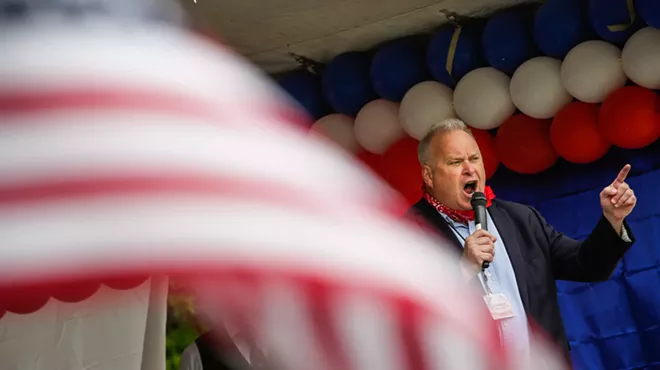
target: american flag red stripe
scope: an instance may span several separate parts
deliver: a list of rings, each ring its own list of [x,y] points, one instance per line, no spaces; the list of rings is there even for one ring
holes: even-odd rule
[[[184,94],[168,93],[160,91],[138,91],[134,89],[126,88],[102,89],[89,87],[85,89],[81,88],[69,91],[63,90],[42,92],[38,91],[30,91],[22,93],[0,94],[0,115],[32,114],[43,112],[49,112],[79,110],[110,109],[114,110],[123,109],[135,111],[139,110],[188,116],[188,118],[199,117],[216,120],[217,124],[230,125],[235,122],[222,119],[221,111],[213,107],[211,102],[202,102],[198,99],[192,99]]]
[[[422,315],[416,311],[416,307],[408,302],[402,301],[396,306],[397,316],[399,322],[400,334],[402,345],[403,354],[407,369],[427,370],[431,368],[426,360],[422,350],[425,345],[416,331],[419,330],[420,324],[419,319]]]
[[[385,358],[391,355],[393,359],[399,358],[403,360],[402,367],[395,368],[409,370],[443,369],[442,364],[435,363],[424,348],[434,344],[421,341],[425,338],[420,334],[424,322],[421,318],[436,320],[445,316],[436,310],[431,310],[413,299],[386,288],[357,283],[337,281],[332,279],[320,278],[304,272],[296,274],[295,269],[265,272],[255,269],[250,271],[242,270],[232,272],[229,268],[218,281],[232,281],[234,276],[240,276],[244,279],[246,274],[251,276],[250,281],[257,282],[257,286],[267,286],[272,283],[273,277],[277,277],[277,281],[288,285],[294,289],[310,284],[314,286],[316,296],[321,292],[332,299],[337,294],[351,294],[372,297],[372,302],[378,304],[380,308],[389,311],[395,319],[393,323],[400,334],[393,339],[400,345],[391,349],[399,353],[388,353],[384,351],[379,354]],[[492,330],[485,328],[484,332],[478,335],[490,336],[491,342],[472,337],[475,333],[466,335],[471,339],[472,347],[468,348],[471,353],[478,353],[489,358],[489,362],[495,365],[491,368],[502,368],[505,364],[504,360],[498,352],[495,344]],[[459,321],[446,322],[447,330],[446,334],[449,338],[470,332],[469,328],[463,326]],[[313,318],[308,316],[300,318],[296,325],[309,327],[316,325]],[[245,289],[251,292],[250,298],[261,303],[263,308],[268,306],[269,302],[261,300],[252,296],[258,289]],[[323,359],[326,353],[322,345],[315,349],[319,352],[313,355]],[[347,369],[360,369],[359,364],[349,363]],[[337,320],[328,320],[323,324],[331,326],[336,325]],[[203,290],[199,292],[200,299],[211,292]],[[446,356],[460,356],[465,354],[447,352]],[[370,327],[367,325],[356,330],[369,331]],[[332,368],[320,363],[319,369]],[[324,341],[324,338],[316,336],[314,340]],[[416,356],[411,362],[410,353]],[[223,288],[213,288],[216,293]],[[386,322],[379,322],[380,325],[386,325]],[[386,361],[396,363],[395,359]],[[284,364],[292,367],[296,364]],[[312,322],[306,322],[310,317]],[[215,304],[221,305],[222,301]],[[338,330],[336,326],[333,330]]]
[[[305,138],[292,124],[286,100],[234,56],[180,31],[156,29],[139,32],[104,26],[83,32],[64,26],[46,30],[51,42],[43,49],[44,29],[23,29],[3,35],[7,58],[0,59],[0,226],[0,299],[11,299],[3,288],[56,289],[59,282],[91,282],[161,273],[176,277],[194,290],[200,312],[215,326],[231,323],[249,332],[289,370],[378,370],[503,369],[515,364],[500,351],[497,331],[478,298],[461,279],[453,256],[432,240],[386,213],[388,203],[396,202],[388,188],[325,144]],[[90,75],[101,88],[89,89]]]
[[[251,105],[244,107],[236,106],[230,111],[221,109],[213,104],[213,100],[203,101],[199,99],[193,99],[184,94],[168,93],[156,90],[139,90],[129,86],[102,89],[91,87],[81,87],[74,89],[42,92],[36,91],[30,91],[18,93],[3,93],[0,87],[0,115],[34,114],[40,112],[53,112],[57,111],[107,109],[118,110],[147,111],[180,115],[190,118],[198,118],[207,119],[209,123],[226,125],[231,126],[240,124],[240,120],[234,120],[232,115],[236,110],[247,109],[254,115],[261,115],[271,120],[277,120],[287,124],[293,123],[292,128],[298,127],[303,128],[310,127],[310,119],[303,113],[296,109],[286,105],[266,104],[262,107]]]
[[[179,173],[160,176],[131,177],[107,176],[100,178],[89,177],[84,179],[8,187],[0,187],[0,208],[20,206],[50,202],[100,197],[125,196],[135,196],[158,197],[187,194],[197,196],[225,198],[242,198],[278,204],[289,207],[295,207],[317,212],[323,207],[322,213],[336,206],[319,196],[313,199],[304,196],[301,189],[292,184],[269,183],[268,191],[262,191],[266,182],[253,179],[225,178],[216,178],[194,174],[187,174]]]
[[[317,151],[301,156],[299,149],[310,145],[310,139],[293,133],[284,135],[280,129],[264,136],[260,130],[197,126],[187,127],[175,123],[179,119],[155,112],[151,114],[138,113],[128,110],[121,114],[92,114],[76,111],[79,120],[87,118],[87,122],[71,120],[68,116],[56,116],[45,114],[35,114],[21,119],[5,118],[5,124],[0,126],[0,155],[11,160],[0,164],[0,188],[14,189],[7,192],[18,192],[22,188],[39,188],[54,187],[58,184],[91,182],[96,179],[111,178],[142,178],[165,176],[181,178],[180,182],[186,182],[188,177],[213,178],[245,177],[245,171],[256,173],[259,177],[251,180],[256,184],[275,182],[274,187],[290,187],[294,193],[307,194],[312,197],[327,196],[338,196],[350,199],[356,204],[383,209],[393,208],[398,202],[387,196],[385,190],[371,191],[369,185],[376,182],[355,168],[343,166]],[[255,146],[254,155],[246,155],[239,166],[235,157],[245,146],[240,144],[242,140]],[[299,175],[314,170],[317,157],[326,170],[317,174],[317,179]],[[274,166],[267,160],[277,150],[281,162]],[[24,151],[24,142],[31,142],[40,150]],[[135,121],[120,128],[113,122],[127,119]],[[279,138],[288,141],[280,146],[273,142]],[[288,176],[297,176],[299,181],[286,181]],[[154,145],[144,146],[144,141],[154,141]],[[345,178],[346,182],[336,181],[337,176]],[[188,140],[180,140],[183,134]]]
[[[327,369],[335,369],[356,370],[351,365],[345,351],[344,344],[342,343],[338,334],[338,330],[333,324],[335,319],[332,308],[333,300],[333,292],[329,289],[325,289],[324,284],[319,281],[311,281],[302,288],[305,293],[305,301],[301,302],[308,307],[310,313],[312,330],[320,343],[320,352],[324,355],[322,357],[327,364]]]

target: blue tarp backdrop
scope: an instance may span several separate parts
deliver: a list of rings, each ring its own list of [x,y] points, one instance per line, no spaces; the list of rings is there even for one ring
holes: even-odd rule
[[[491,183],[498,196],[507,200],[518,201],[535,206],[555,228],[571,237],[582,240],[591,232],[601,214],[599,192],[613,180],[618,170],[626,162],[637,168],[628,181],[638,197],[637,205],[628,221],[637,239],[633,247],[626,255],[609,281],[595,284],[578,283],[558,281],[559,302],[572,350],[571,354],[575,368],[579,370],[628,369],[647,369],[660,368],[660,201],[657,193],[660,188],[660,144],[656,144],[641,151],[620,151],[615,149],[599,163],[583,167],[562,163],[547,173],[535,176],[522,176],[513,174],[503,169],[494,176]]]

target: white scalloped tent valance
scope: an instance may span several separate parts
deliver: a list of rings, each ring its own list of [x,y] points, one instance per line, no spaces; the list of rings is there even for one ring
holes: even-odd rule
[[[41,310],[28,314],[15,314],[8,311],[0,320],[0,370],[163,370],[165,366],[165,323],[166,319],[167,279],[153,278],[135,288],[126,290],[116,290],[103,285],[93,296],[84,301],[76,303],[65,303],[52,298]]]

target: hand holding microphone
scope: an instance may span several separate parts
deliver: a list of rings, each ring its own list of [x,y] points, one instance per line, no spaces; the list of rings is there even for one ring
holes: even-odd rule
[[[466,238],[463,253],[462,259],[464,263],[469,269],[470,275],[474,275],[488,267],[484,265],[493,261],[494,255],[494,243],[497,239],[482,228]]]
[[[475,217],[476,232],[466,238],[462,257],[463,263],[467,266],[471,273],[475,274],[482,270],[486,269],[493,260],[494,256],[494,245],[496,238],[487,232],[487,222],[486,207],[487,201],[485,195],[480,192],[475,192],[472,196],[471,202]]]

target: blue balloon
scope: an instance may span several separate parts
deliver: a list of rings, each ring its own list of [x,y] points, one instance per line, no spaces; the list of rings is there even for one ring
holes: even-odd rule
[[[459,80],[469,72],[480,67],[486,66],[486,62],[482,52],[481,41],[481,35],[484,28],[474,24],[469,24],[459,27],[452,25],[446,25],[440,28],[430,41],[428,45],[427,54],[427,65],[433,76],[436,80],[450,87],[454,87]],[[454,38],[455,43],[451,44]],[[455,45],[452,52],[452,45]]]
[[[632,13],[628,8],[628,0],[589,0],[589,19],[592,26],[599,37],[603,39],[619,46],[623,46],[630,36],[643,26],[643,21],[637,16],[633,8]],[[633,18],[631,22],[631,15]]]
[[[660,1],[656,0],[635,0],[635,6],[639,15],[649,26],[660,29]]]
[[[301,70],[292,73],[282,78],[279,82],[280,87],[284,90],[295,100],[301,105],[311,118],[315,120],[320,118],[327,114],[330,110],[324,98],[320,78],[316,75],[306,70]]]
[[[485,27],[482,38],[482,44],[485,56],[488,62],[491,66],[508,74],[512,75],[519,66],[524,62],[540,54],[539,50],[535,43],[533,33],[533,18],[527,9],[511,8],[498,13],[488,20]]]
[[[588,26],[587,3],[583,0],[547,0],[538,10],[534,19],[534,37],[537,44],[543,53],[551,57],[562,60],[571,49],[582,42],[594,37],[592,29]]]
[[[388,100],[397,102],[401,101],[406,92],[415,85],[427,79],[429,74],[426,67],[424,50],[416,45],[413,40],[405,39],[400,39],[386,44],[379,48],[373,58],[370,69],[370,73],[373,86],[377,93],[382,97]]]
[[[362,107],[372,100],[376,99],[377,95],[372,86],[369,73],[370,63],[370,59],[366,53],[358,52],[348,52],[340,55],[336,57],[325,67],[322,78],[323,91],[327,100],[330,104],[337,112],[352,116],[356,115]]]

